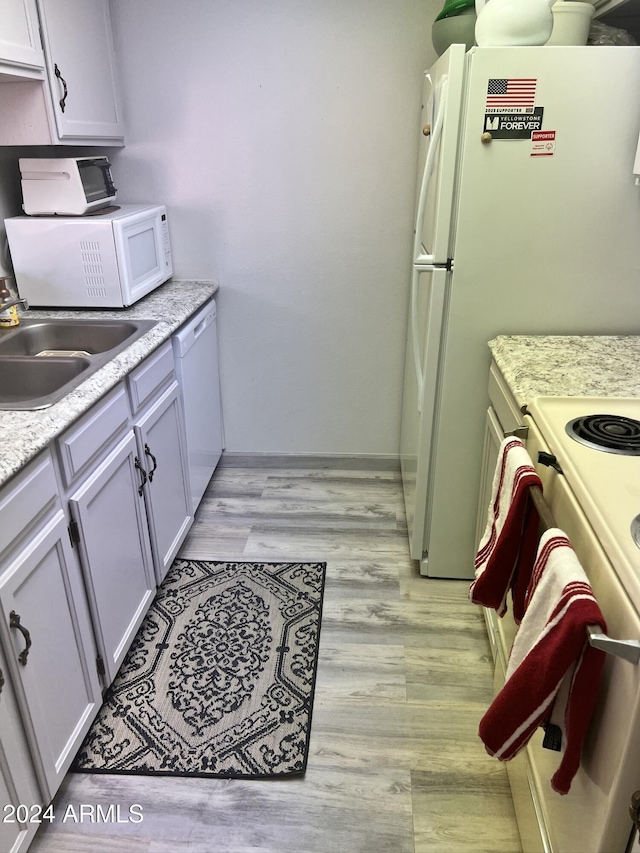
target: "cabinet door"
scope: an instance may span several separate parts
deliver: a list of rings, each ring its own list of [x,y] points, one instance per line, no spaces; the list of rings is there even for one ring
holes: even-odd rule
[[[193,521],[184,446],[183,423],[178,385],[175,380],[134,426],[138,443],[140,458],[144,458],[148,477],[145,487],[145,494],[152,548],[158,583],[163,580]]]
[[[136,440],[131,430],[70,498],[71,513],[78,526],[79,546],[89,600],[99,647],[104,660],[109,684],[114,677],[155,594],[155,584],[144,503],[141,488],[141,472],[136,466]]]
[[[35,0],[3,0],[0,4],[0,70],[7,73],[12,79],[21,77],[34,78],[43,78],[44,58],[40,40]],[[8,68],[2,66],[7,62]],[[10,66],[17,66],[13,70]]]
[[[493,408],[489,408],[487,414],[484,443],[476,529],[476,546],[478,545],[487,525],[488,509],[492,491],[493,482],[499,451],[504,435],[502,427]]]
[[[493,409],[489,408],[486,421],[484,445],[476,531],[476,548],[479,543],[487,524],[488,509],[492,491],[493,480],[498,458],[499,450],[503,437],[502,429]],[[498,618],[495,611],[487,608],[483,609],[493,660],[496,661],[497,657]]]
[[[0,580],[1,627],[8,653],[8,662],[21,706],[26,732],[32,743],[39,781],[47,803],[54,795],[101,704],[102,699],[95,658],[95,650],[80,570],[71,549],[66,516],[59,509],[7,566]]]
[[[117,94],[115,62],[108,0],[38,0],[46,62],[58,137],[61,141],[76,139],[80,141],[92,138],[122,140],[123,130]]]
[[[26,849],[38,826],[37,822],[29,822],[29,817],[35,818],[39,816],[37,807],[42,805],[42,800],[37,789],[16,700],[5,659],[0,649],[0,804],[2,808],[2,818],[0,822],[0,850],[15,852]]]

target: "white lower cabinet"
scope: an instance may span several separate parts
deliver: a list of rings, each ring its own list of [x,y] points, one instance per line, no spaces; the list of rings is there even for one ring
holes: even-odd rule
[[[174,357],[171,342],[167,341],[129,375],[127,382],[134,427],[138,444],[139,459],[144,469],[144,490],[151,543],[157,582],[162,582],[193,521],[192,515],[182,402],[174,370]]]
[[[501,443],[507,434],[513,434],[522,424],[522,414],[509,391],[496,365],[492,363],[489,379],[489,396],[491,404],[487,412],[477,524],[477,541],[479,542],[486,525],[494,477]],[[541,783],[536,777],[530,757],[532,747],[531,743],[506,765],[523,850],[529,853],[549,853],[553,850],[538,791]],[[501,619],[494,610],[483,608],[491,650],[494,661],[494,693],[498,692],[504,684],[509,654],[517,629],[509,604],[506,612]]]
[[[181,396],[174,376],[172,346],[168,341],[55,441],[55,460],[47,449],[0,491],[0,805],[5,809],[0,820],[0,851],[15,853],[25,850],[102,704],[102,690],[111,683],[157,590],[192,523]],[[15,806],[15,823],[6,819]]]
[[[2,808],[2,818],[0,822],[0,850],[10,853],[19,853],[27,848],[42,819],[43,809],[20,717],[20,712],[4,655],[0,648],[0,804]]]
[[[155,594],[155,584],[143,498],[140,492],[140,473],[137,467],[136,442],[133,432],[129,432],[70,497],[69,502],[73,518],[77,525],[77,539],[85,574],[85,581],[92,612],[96,637],[106,671],[108,683],[113,680]]]
[[[35,770],[46,802],[52,799],[103,700],[96,666],[95,647],[80,570],[70,545],[67,518],[59,505],[57,509],[42,521],[30,535],[28,544],[6,558],[0,578],[0,631],[11,677],[15,687],[25,730],[32,747]]]
[[[190,510],[181,400],[173,369],[173,351],[168,341],[133,371],[126,385],[121,383],[57,440],[65,496],[74,522],[72,532],[82,564],[98,650],[104,669],[104,686],[111,684],[145,615],[193,520]]]
[[[183,440],[179,388],[174,380],[169,387],[136,422],[134,426],[140,458],[145,460],[147,476],[144,489],[152,548],[158,583],[162,582],[176,555],[193,521],[190,508],[189,488]]]

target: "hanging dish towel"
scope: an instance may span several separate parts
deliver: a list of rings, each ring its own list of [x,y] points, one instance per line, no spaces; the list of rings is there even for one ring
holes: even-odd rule
[[[542,487],[541,481],[522,442],[518,438],[508,437],[501,443],[493,483],[486,528],[481,540],[475,562],[475,579],[471,585],[469,595],[471,601],[496,610],[501,617],[507,611],[507,591],[512,590],[514,619],[519,624],[524,612],[524,599],[536,553],[539,520],[528,491],[530,486],[535,485]]]
[[[542,535],[525,604],[526,610],[512,647],[504,685],[480,722],[479,734],[489,754],[503,761],[513,758],[527,743],[539,725],[549,722],[559,727],[562,735],[560,764],[551,781],[553,789],[562,795],[567,793],[579,765],[582,745],[595,704],[605,653],[588,645],[587,625],[599,625],[606,633],[606,624],[587,578],[566,535],[554,527]]]

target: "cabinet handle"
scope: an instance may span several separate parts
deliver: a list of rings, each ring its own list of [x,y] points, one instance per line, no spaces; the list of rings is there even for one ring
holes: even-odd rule
[[[146,455],[147,455],[151,458],[154,467],[148,473],[148,478],[149,482],[152,482],[154,473],[158,467],[156,458],[151,452],[149,448],[148,444],[145,443],[144,447],[144,451]]]
[[[5,683],[5,679],[2,671],[0,668],[0,695],[1,693]]]
[[[141,473],[142,481],[138,488],[138,493],[141,497],[143,494],[143,490],[148,478],[146,470],[142,467],[137,457],[135,457],[135,466]]]
[[[32,643],[29,631],[21,624],[21,618],[13,609],[10,613],[10,628],[17,628],[22,634],[25,640],[26,645],[24,650],[19,654],[18,659],[20,663],[24,666],[26,665],[28,656]]]
[[[633,822],[636,831],[640,831],[640,791],[637,791],[632,794],[629,809],[629,814]]]
[[[67,84],[65,80],[62,76],[58,66],[55,63],[54,68],[54,72],[55,76],[59,79],[63,87],[63,96],[60,100],[59,103],[62,113],[65,109],[68,92]]]

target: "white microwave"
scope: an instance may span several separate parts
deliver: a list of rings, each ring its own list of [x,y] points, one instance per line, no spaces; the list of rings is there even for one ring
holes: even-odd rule
[[[173,270],[166,208],[162,206],[136,205],[123,205],[114,211],[85,217],[40,217],[20,216],[4,219],[18,293],[33,307],[98,308],[117,308],[131,305],[171,277]]]

